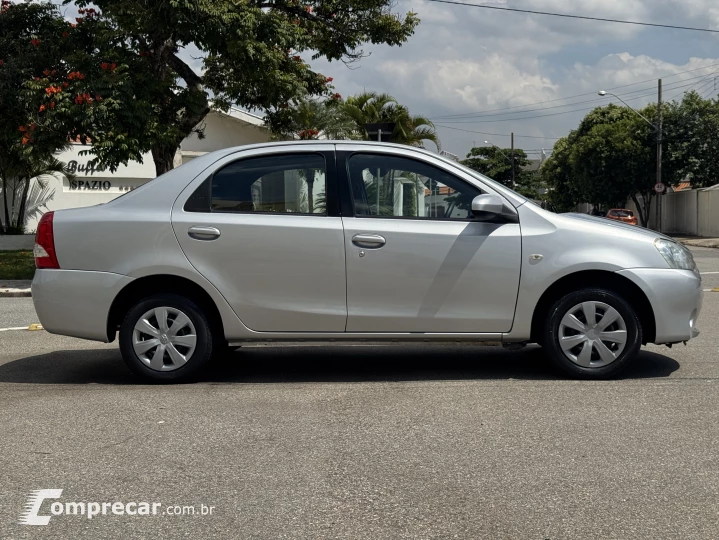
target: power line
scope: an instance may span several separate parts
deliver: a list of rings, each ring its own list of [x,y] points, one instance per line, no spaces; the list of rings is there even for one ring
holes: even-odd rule
[[[432,119],[438,119],[441,121],[452,118],[461,118],[477,116],[483,116],[487,113],[516,109],[560,101],[589,96],[596,96],[596,91],[587,93],[528,104],[524,105],[479,111],[468,113],[462,113],[429,117]],[[670,75],[664,76],[663,79],[666,79],[684,74],[707,69],[714,67],[719,66],[719,63],[680,72]],[[656,79],[648,79],[634,83],[608,88],[606,90],[616,90],[651,82],[656,82]],[[708,74],[704,74],[672,83],[669,83],[673,85],[699,78],[704,78]],[[651,88],[641,88],[643,89],[627,92],[626,94],[649,90]],[[566,106],[580,104],[581,102],[563,105]],[[517,113],[530,112],[527,110],[522,111],[517,111]],[[600,99],[586,101],[601,101]],[[679,88],[677,85],[671,89]]]
[[[547,107],[543,107],[512,112],[489,114],[478,114],[458,115],[451,117],[454,118],[468,119],[473,118],[486,118],[533,112],[567,107],[591,103],[605,102],[607,98],[596,98],[594,99]],[[700,78],[705,79],[706,75],[702,75],[664,86],[669,90],[673,90],[689,86],[693,86],[702,81],[680,85],[688,80],[692,80],[696,78]],[[645,97],[649,95],[654,95],[656,92],[653,87],[649,87],[622,94],[623,96],[652,90],[651,94],[645,94],[641,96],[634,96],[632,99],[636,97]],[[440,121],[447,123],[464,123],[450,118],[441,118]]]
[[[501,134],[469,130],[461,128],[439,124],[435,124],[435,127],[454,130],[469,133],[478,134],[501,137],[510,137],[510,134]],[[528,138],[535,139],[558,140],[563,137],[547,137],[541,136],[519,135],[515,133],[515,138]]]
[[[702,32],[713,33],[719,33],[719,30],[654,23],[604,18],[576,15],[547,12],[505,7],[494,6],[482,4],[482,5],[466,3],[452,0],[428,0],[433,2],[485,9],[541,15],[577,19],[616,23],[642,26],[664,28]]]

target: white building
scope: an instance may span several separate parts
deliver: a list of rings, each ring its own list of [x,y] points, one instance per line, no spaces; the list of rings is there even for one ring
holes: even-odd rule
[[[82,150],[88,150],[91,146],[73,143],[70,148],[57,156],[59,160],[68,164],[76,177],[72,182],[64,177],[44,177],[48,182],[48,196],[40,212],[28,218],[27,232],[35,231],[37,222],[44,211],[89,206],[107,202],[127,191],[135,188],[155,178],[155,166],[150,152],[143,155],[142,162],[134,161],[119,167],[114,173],[96,168],[88,168],[87,163],[92,159],[92,155],[79,156]],[[263,125],[262,118],[238,109],[232,109],[226,113],[219,111],[211,111],[203,122],[205,138],[201,139],[194,133],[183,141],[175,158],[176,167],[194,158],[212,151],[229,147],[270,141],[270,133]]]

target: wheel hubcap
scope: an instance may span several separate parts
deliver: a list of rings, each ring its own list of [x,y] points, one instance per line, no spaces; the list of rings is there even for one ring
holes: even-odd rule
[[[627,333],[626,324],[619,312],[607,304],[600,302],[591,301],[581,303],[568,310],[562,319],[559,327],[558,338],[560,347],[568,359],[574,363],[586,368],[596,368],[605,366],[616,361],[624,350],[627,340]]]
[[[190,359],[196,347],[197,339],[195,328],[189,317],[180,310],[170,307],[157,307],[145,313],[136,323],[133,333],[133,348],[139,359],[151,369],[158,371],[173,371],[185,365]]]

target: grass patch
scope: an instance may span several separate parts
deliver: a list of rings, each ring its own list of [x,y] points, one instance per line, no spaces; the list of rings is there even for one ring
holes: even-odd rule
[[[0,251],[0,282],[3,280],[24,280],[33,279],[35,268],[34,258],[32,250],[18,250],[16,251]]]

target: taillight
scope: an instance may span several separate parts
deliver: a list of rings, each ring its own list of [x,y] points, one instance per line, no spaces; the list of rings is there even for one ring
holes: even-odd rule
[[[60,267],[57,258],[55,249],[53,225],[53,220],[54,212],[50,211],[43,215],[38,224],[36,235],[34,250],[35,264],[38,269],[59,269]]]

